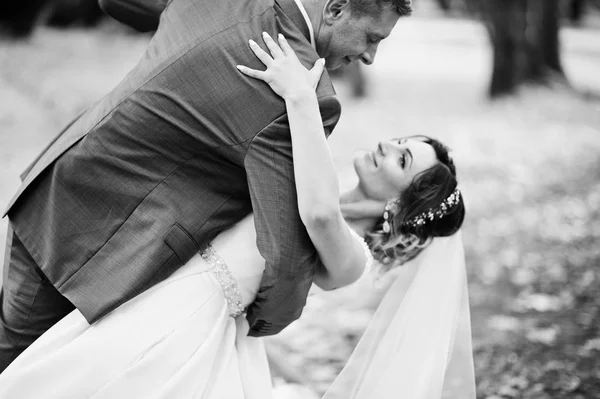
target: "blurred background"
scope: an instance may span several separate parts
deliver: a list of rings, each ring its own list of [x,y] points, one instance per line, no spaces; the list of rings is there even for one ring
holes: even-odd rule
[[[351,160],[355,149],[374,147],[381,139],[421,133],[439,138],[452,148],[468,210],[463,232],[468,269],[478,398],[600,398],[600,0],[414,0],[414,15],[399,22],[391,37],[381,44],[375,65],[336,72],[334,78],[343,109],[342,118],[330,143],[345,188],[354,182]],[[3,209],[19,186],[18,175],[48,142],[83,108],[102,97],[123,78],[143,54],[151,34],[140,34],[103,16],[95,0],[23,0],[3,5],[0,14],[0,201]],[[268,342],[275,379],[302,382],[321,394],[343,366],[371,317],[383,290],[375,289],[372,294],[358,290],[332,299],[312,296],[301,319]],[[7,219],[0,220],[0,241],[5,242]]]

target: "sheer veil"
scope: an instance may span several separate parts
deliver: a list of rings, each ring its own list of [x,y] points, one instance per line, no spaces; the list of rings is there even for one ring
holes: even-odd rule
[[[450,237],[437,238],[415,259],[402,266],[397,277],[389,288],[346,366],[326,393],[323,399],[383,399],[400,397],[414,399],[453,398],[472,399],[476,397],[466,273],[461,231]]]

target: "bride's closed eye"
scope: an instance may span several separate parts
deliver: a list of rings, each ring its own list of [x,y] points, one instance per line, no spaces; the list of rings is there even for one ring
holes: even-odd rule
[[[398,161],[402,169],[405,169],[407,161],[407,158],[406,153],[403,153],[399,158],[399,160]],[[398,138],[394,140],[399,144],[399,145],[405,143],[409,139],[405,138]]]

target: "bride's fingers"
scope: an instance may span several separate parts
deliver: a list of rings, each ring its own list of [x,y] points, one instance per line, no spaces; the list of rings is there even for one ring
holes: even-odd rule
[[[255,41],[251,40],[249,40],[249,44],[251,49],[257,57],[264,65],[268,67],[272,64],[273,60],[270,55],[265,52]]]
[[[262,35],[265,43],[269,49],[274,60],[275,59],[280,58],[284,55],[282,51],[278,45],[267,32],[263,32]]]
[[[241,65],[236,65],[237,69],[244,74],[250,77],[261,80],[266,81],[266,75],[265,71],[261,71],[249,68],[245,66]]]
[[[280,47],[284,54],[284,55],[289,56],[294,55],[295,57],[295,52],[289,44],[286,38],[280,33],[279,35],[278,33],[278,39]]]

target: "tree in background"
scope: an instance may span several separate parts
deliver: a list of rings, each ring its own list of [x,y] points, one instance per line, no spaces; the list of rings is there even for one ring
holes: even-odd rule
[[[48,0],[21,0],[19,1],[10,1],[3,5],[0,14],[0,36],[5,35],[15,38],[21,38],[28,37],[33,31],[38,23],[46,17]]]
[[[557,82],[566,83],[566,78],[561,64],[559,46],[559,31],[560,9],[559,0],[485,0],[480,3],[482,14],[488,30],[493,48],[493,68],[490,92],[491,98],[514,93],[519,85],[526,83],[531,83],[543,85],[550,85]]]
[[[489,94],[493,98],[514,93],[521,84],[528,83],[549,86],[558,83],[566,85],[567,81],[561,64],[559,36],[560,23],[563,18],[567,18],[573,24],[580,25],[589,5],[600,7],[600,0],[588,1],[590,0],[436,0],[437,6],[447,14],[451,11],[465,12],[472,15],[477,14],[486,24],[493,50],[493,68]]]
[[[19,0],[15,1],[7,1],[0,11],[0,36],[6,36],[17,39],[21,39],[29,37],[35,30],[37,26],[46,24],[51,26],[64,28],[72,26],[80,26],[91,27],[96,26],[105,15],[100,8],[98,4],[98,0]]]
[[[586,4],[586,0],[571,0],[568,5],[568,14],[569,20],[573,23],[578,25],[581,24],[582,20],[585,10]]]
[[[440,8],[445,12],[449,12],[451,8],[451,1],[449,0],[437,0],[437,2]]]
[[[93,27],[97,25],[105,15],[98,4],[98,0],[53,0],[51,10],[46,23],[50,26],[61,28],[65,28],[73,26]]]

